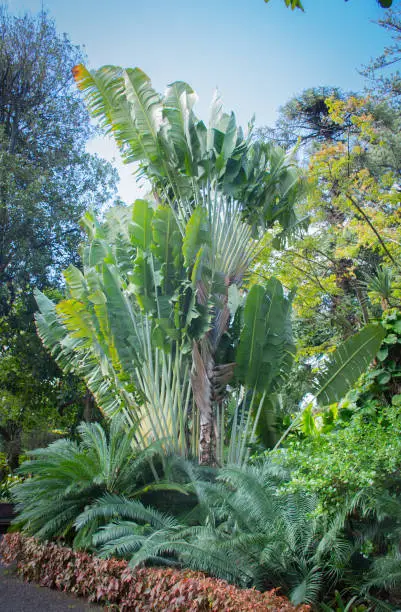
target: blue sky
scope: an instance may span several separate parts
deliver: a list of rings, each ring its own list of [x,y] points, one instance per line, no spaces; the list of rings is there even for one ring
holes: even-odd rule
[[[85,45],[90,67],[94,68],[106,63],[140,67],[150,76],[156,89],[163,91],[166,84],[175,80],[187,80],[199,94],[198,114],[206,119],[213,90],[218,87],[228,110],[233,110],[243,125],[255,113],[257,125],[273,124],[279,107],[295,94],[310,86],[331,85],[354,91],[363,88],[363,80],[356,70],[382,51],[389,38],[375,23],[384,13],[374,0],[304,0],[305,13],[286,9],[282,0],[270,0],[268,5],[262,0],[104,0],[43,0],[43,5],[55,19],[59,30],[67,32],[75,44]],[[138,192],[129,170],[118,165],[121,178],[120,193],[124,200],[132,200]],[[39,11],[42,5],[42,0],[8,0],[10,12]],[[117,155],[112,143],[97,138],[88,148],[110,159]],[[395,6],[400,6],[401,0],[395,0]]]

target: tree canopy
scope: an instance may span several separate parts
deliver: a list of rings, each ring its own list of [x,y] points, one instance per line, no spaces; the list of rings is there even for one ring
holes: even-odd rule
[[[97,157],[86,153],[85,146],[91,131],[85,108],[72,85],[71,68],[82,58],[81,51],[71,43],[67,37],[58,35],[53,22],[44,12],[37,16],[13,17],[1,6],[0,11],[0,227],[0,312],[7,313],[19,289],[24,289],[32,283],[42,285],[56,279],[63,268],[75,259],[80,238],[79,220],[84,210],[90,206],[98,208],[112,197],[116,178],[110,167]]]
[[[98,210],[115,195],[117,176],[111,166],[97,156],[86,153],[86,143],[94,131],[90,124],[88,114],[73,84],[71,69],[82,57],[82,51],[72,44],[67,36],[58,34],[53,20],[44,12],[37,15],[12,16],[3,4],[0,8],[0,338],[0,424],[2,437],[10,447],[12,438],[16,439],[16,455],[22,429],[53,427],[67,422],[61,413],[68,414],[71,406],[81,411],[85,391],[80,383],[63,375],[42,349],[36,335],[33,318],[34,307],[32,295],[35,286],[60,297],[61,271],[70,263],[78,261],[78,249],[82,236],[79,221],[84,211],[90,207]]]

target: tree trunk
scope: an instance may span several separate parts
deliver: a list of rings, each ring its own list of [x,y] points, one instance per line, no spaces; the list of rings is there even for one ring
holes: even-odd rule
[[[93,396],[89,390],[87,390],[83,399],[84,404],[83,415],[83,421],[88,422],[92,422],[96,421],[96,409],[95,402]]]
[[[195,402],[199,411],[200,426],[199,437],[199,464],[204,465],[213,466],[217,465],[216,449],[215,428],[212,401],[212,380],[214,364],[214,360],[211,354],[207,337],[200,342],[200,346],[194,340],[192,349],[193,366],[191,377],[192,388]]]
[[[215,367],[215,355],[221,339],[228,327],[230,316],[228,305],[228,288],[231,280],[227,277],[225,281],[227,289],[226,294],[216,296],[216,302],[220,301],[223,306],[219,308],[215,307],[214,315],[211,328],[199,342],[193,341],[191,382],[194,399],[199,411],[200,424],[199,437],[199,465],[217,466],[217,454],[220,433],[217,426],[217,419],[213,409],[213,402],[221,403],[224,398],[226,387],[233,375],[235,364],[225,364]],[[209,288],[200,280],[197,284],[197,299],[200,304],[207,307],[209,292]]]

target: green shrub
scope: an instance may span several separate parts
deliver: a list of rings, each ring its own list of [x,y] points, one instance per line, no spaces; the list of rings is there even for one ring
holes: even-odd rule
[[[347,425],[334,430],[304,439],[294,438],[290,440],[286,448],[271,454],[279,463],[291,470],[291,479],[286,488],[293,491],[307,491],[318,496],[323,510],[331,514],[344,507],[344,504],[360,490],[369,487],[375,487],[383,491],[401,476],[401,406],[389,406],[382,409],[381,414],[374,418],[368,418],[363,414],[355,415]]]
[[[13,492],[16,486],[22,482],[23,482],[23,479],[17,475],[9,474],[0,482],[0,502],[4,502],[13,503]]]

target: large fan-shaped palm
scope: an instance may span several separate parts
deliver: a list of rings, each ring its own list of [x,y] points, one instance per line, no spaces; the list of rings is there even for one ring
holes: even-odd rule
[[[163,96],[154,91],[148,77],[139,69],[123,69],[109,65],[91,73],[82,66],[77,66],[74,72],[78,85],[85,94],[90,109],[105,129],[113,134],[126,162],[139,161],[139,171],[150,180],[157,201],[170,206],[163,214],[174,222],[178,253],[181,239],[187,289],[171,295],[167,292],[162,304],[157,303],[159,323],[156,335],[160,339],[164,333],[170,342],[166,319],[170,319],[168,327],[171,331],[171,312],[165,316],[168,300],[176,300],[176,311],[184,316],[192,353],[190,381],[198,415],[193,421],[196,425],[200,463],[216,463],[221,445],[218,436],[218,424],[223,422],[222,404],[226,387],[233,375],[233,363],[216,362],[222,338],[227,332],[231,316],[228,301],[230,286],[240,287],[249,268],[261,231],[276,224],[288,230],[296,223],[294,206],[299,190],[298,176],[284,152],[267,144],[252,143],[249,133],[246,137],[236,124],[235,115],[224,114],[219,96],[213,100],[208,127],[196,117],[193,110],[196,95],[190,86],[182,82],[176,82],[169,86]],[[170,259],[157,270],[149,254],[149,234],[142,228],[133,244],[136,249],[131,288],[140,297],[143,310],[148,314],[152,307],[152,301],[168,288],[178,255],[168,254]],[[119,382],[110,377],[104,390],[98,376],[94,386],[108,394],[106,405],[117,407],[116,392]],[[51,346],[50,333],[44,329],[44,321],[39,319],[39,327],[43,337]],[[102,247],[96,243],[88,257],[102,257]],[[163,276],[162,286],[152,282],[155,273]],[[75,350],[78,345],[64,339],[66,348]],[[152,213],[144,209],[144,222],[151,221]],[[107,369],[108,360],[103,357],[103,370]],[[64,322],[71,316],[60,312]],[[127,322],[126,338],[132,336]],[[183,407],[183,415],[188,417],[188,409]],[[113,277],[114,270],[106,272]],[[103,307],[98,302],[97,311]],[[270,336],[277,331],[270,329]]]
[[[298,226],[294,208],[299,192],[298,174],[281,149],[252,142],[236,124],[235,116],[223,113],[219,97],[214,100],[208,127],[192,112],[196,94],[185,82],[171,84],[163,97],[154,91],[148,78],[140,69],[129,70],[108,66],[90,73],[81,65],[75,69],[76,82],[84,92],[91,110],[105,128],[114,134],[126,162],[139,161],[139,170],[151,181],[156,202],[137,201],[131,209],[115,208],[102,226],[90,214],[83,219],[90,241],[83,254],[84,274],[71,267],[65,274],[71,297],[55,307],[38,292],[39,311],[37,322],[40,335],[63,367],[82,374],[102,409],[110,416],[122,411],[128,423],[136,427],[138,444],[145,446],[151,441],[163,439],[166,447],[184,455],[198,453],[201,465],[224,462],[224,429],[227,388],[234,389],[235,412],[228,461],[245,462],[249,444],[254,438],[258,416],[268,404],[265,400],[289,372],[294,352],[290,322],[291,296],[285,296],[280,284],[273,280],[265,287],[252,288],[243,307],[240,290],[250,266],[262,232],[278,224],[287,233]]]

